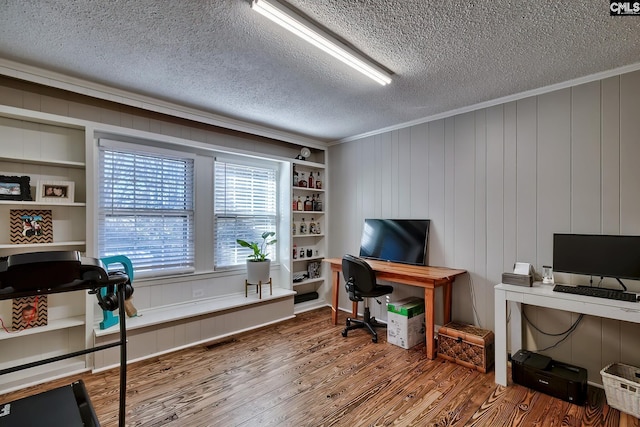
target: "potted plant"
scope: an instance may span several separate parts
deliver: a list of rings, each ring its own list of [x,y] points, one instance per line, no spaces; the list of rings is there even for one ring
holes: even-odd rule
[[[277,239],[274,238],[275,232],[271,231],[267,231],[261,234],[262,242],[249,242],[242,239],[236,239],[237,243],[242,247],[251,249],[254,252],[248,256],[247,263],[247,282],[251,284],[268,283],[270,278],[270,260],[267,256],[267,247],[276,243]]]

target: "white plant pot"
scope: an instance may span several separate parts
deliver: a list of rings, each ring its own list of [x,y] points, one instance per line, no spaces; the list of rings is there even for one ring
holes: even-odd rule
[[[260,283],[265,284],[269,282],[270,276],[270,260],[268,259],[264,261],[257,261],[247,260],[247,282],[250,284],[256,284],[256,285]]]

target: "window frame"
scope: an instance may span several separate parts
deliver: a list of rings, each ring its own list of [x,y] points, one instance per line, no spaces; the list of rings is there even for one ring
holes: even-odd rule
[[[100,256],[106,256],[101,254],[104,248],[104,225],[110,209],[103,206],[103,193],[104,161],[103,156],[105,151],[121,152],[130,155],[137,155],[172,160],[187,161],[191,163],[186,172],[190,172],[191,192],[187,197],[191,206],[183,210],[163,209],[155,209],[157,212],[161,211],[162,222],[168,217],[186,217],[189,228],[187,239],[182,241],[189,247],[186,265],[162,267],[154,266],[148,269],[140,270],[135,268],[135,257],[132,261],[137,278],[161,278],[192,273],[196,272],[196,233],[197,219],[195,198],[197,178],[195,155],[188,152],[155,147],[149,144],[131,143],[113,140],[101,137],[98,141],[98,175],[99,181],[97,185],[97,251]],[[131,217],[141,217],[147,215],[157,217],[154,213],[154,209],[145,209],[136,208],[131,210]],[[124,213],[128,209],[121,209],[120,214]]]
[[[244,268],[246,264],[243,261],[236,264],[218,266],[218,235],[217,221],[218,217],[227,215],[216,213],[216,179],[217,163],[227,163],[232,165],[266,169],[271,170],[273,174],[273,187],[274,191],[273,198],[274,211],[273,215],[265,215],[261,217],[272,217],[272,224],[269,231],[275,231],[277,239],[278,226],[280,219],[280,182],[281,162],[276,160],[262,159],[258,159],[253,157],[227,154],[222,155],[217,155],[214,157],[213,186],[213,205],[212,210],[213,232],[213,267],[214,271],[223,271],[238,270]],[[270,259],[273,266],[279,264],[279,242],[270,247],[270,253],[274,256]],[[240,248],[234,238],[232,245],[234,245],[239,253],[242,253],[242,260],[246,259],[244,253],[248,254],[248,249]],[[240,215],[239,218],[249,218],[256,215]],[[256,237],[260,242],[262,238]]]

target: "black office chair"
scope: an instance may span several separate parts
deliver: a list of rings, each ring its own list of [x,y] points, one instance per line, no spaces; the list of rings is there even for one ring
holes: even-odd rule
[[[348,254],[343,257],[342,264],[342,270],[346,282],[345,287],[351,301],[357,302],[364,301],[364,316],[362,320],[347,317],[346,326],[341,336],[346,337],[349,330],[361,328],[367,328],[373,337],[372,341],[377,343],[378,337],[374,327],[386,327],[385,324],[377,322],[376,319],[371,317],[367,298],[371,297],[376,298],[393,292],[393,287],[388,285],[377,285],[375,273],[365,261],[357,257]]]

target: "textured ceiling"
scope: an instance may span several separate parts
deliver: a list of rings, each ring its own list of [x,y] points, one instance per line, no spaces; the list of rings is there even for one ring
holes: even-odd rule
[[[393,72],[395,80],[384,88],[283,30],[250,9],[250,0],[118,0],[102,1],[80,0],[0,0],[0,58],[29,65],[217,114],[324,141],[337,140],[420,119],[456,109],[640,62],[640,16],[610,17],[608,1],[508,0],[463,1],[445,0],[289,0],[289,3]]]

